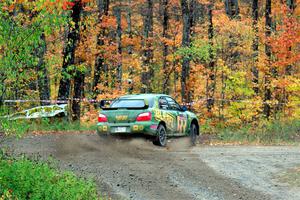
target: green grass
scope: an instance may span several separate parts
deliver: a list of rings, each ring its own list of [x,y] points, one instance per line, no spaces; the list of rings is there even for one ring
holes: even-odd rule
[[[96,130],[96,124],[92,125],[84,125],[78,121],[73,122],[69,122],[66,118],[42,118],[44,119],[39,119],[30,121],[30,129],[29,127],[28,131],[81,131]]]
[[[25,120],[11,120],[13,121],[4,118],[0,119],[0,133],[5,133],[5,135],[9,136],[11,135],[19,138],[23,136],[24,134],[28,132],[30,128],[30,124]]]
[[[218,140],[226,142],[235,142],[248,143],[271,144],[294,143],[300,143],[300,120],[294,120],[292,121],[281,121],[265,122],[254,126],[252,125],[245,125],[238,128],[236,127],[227,127],[219,128],[217,136]]]
[[[70,122],[65,118],[44,118],[40,119],[36,119],[28,120],[29,119],[10,120],[4,119],[0,120],[0,132],[4,132],[7,135],[15,136],[20,138],[21,137],[26,133],[35,131],[36,132],[41,132],[62,131],[83,131],[96,130],[96,124],[90,125],[84,125],[82,124],[78,121],[74,122]]]
[[[69,172],[61,172],[49,166],[48,164],[37,161],[32,161],[25,158],[15,159],[5,156],[2,154],[0,158],[0,199],[41,199],[62,200],[97,199],[101,199],[97,193],[95,185],[93,182],[80,178]]]

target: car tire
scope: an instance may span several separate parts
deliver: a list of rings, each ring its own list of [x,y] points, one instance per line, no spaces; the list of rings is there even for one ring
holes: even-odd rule
[[[165,126],[164,126],[161,124],[160,124],[157,129],[157,135],[154,141],[153,140],[153,144],[164,147],[165,145],[166,147],[167,141],[167,134]]]
[[[197,139],[198,131],[197,125],[194,123],[192,123],[190,129],[190,138],[191,146],[195,146],[196,144]]]

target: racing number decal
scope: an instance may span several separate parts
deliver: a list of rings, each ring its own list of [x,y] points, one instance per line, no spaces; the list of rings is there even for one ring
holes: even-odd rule
[[[122,121],[127,120],[128,116],[124,115],[118,115],[120,116],[116,116],[116,119],[120,121],[122,120],[124,120]]]
[[[169,129],[174,130],[176,128],[174,123],[176,118],[172,114],[158,110],[154,110],[156,120],[162,120],[166,122],[168,128],[171,128]]]
[[[184,133],[186,129],[187,125],[187,117],[185,115],[181,114],[178,116],[177,117],[177,131],[180,133]]]

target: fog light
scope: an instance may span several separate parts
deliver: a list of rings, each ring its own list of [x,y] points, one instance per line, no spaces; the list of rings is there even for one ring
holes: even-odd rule
[[[133,129],[134,131],[138,131],[138,125],[133,125]]]
[[[152,125],[151,124],[150,129],[152,129],[156,130],[157,129],[157,125]]]
[[[107,131],[107,126],[103,126],[103,131]]]

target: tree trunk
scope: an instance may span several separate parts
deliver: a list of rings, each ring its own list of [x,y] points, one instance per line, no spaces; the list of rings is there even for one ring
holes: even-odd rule
[[[127,9],[127,25],[128,23],[127,29],[127,33],[129,38],[131,39],[133,38],[132,33],[132,26],[131,17],[132,13],[131,4],[131,0],[128,0],[128,5],[129,5]],[[128,53],[130,56],[133,52],[133,46],[131,45],[129,45],[128,49]]]
[[[229,55],[229,59],[227,59],[227,63],[226,63],[230,68],[232,70],[236,71],[237,69],[236,65],[238,56],[241,54],[235,50],[236,45],[237,47],[238,41],[230,31],[229,35],[228,40],[228,46],[227,51]],[[225,9],[226,13],[231,20],[235,20],[234,19],[238,20],[239,18],[239,13],[238,0],[225,0]]]
[[[213,7],[213,3],[210,3],[208,7],[208,15],[209,25],[208,30],[209,46],[210,44],[209,55],[210,60],[209,63],[209,71],[207,83],[207,91],[206,89],[207,95],[207,108],[208,112],[211,112],[211,110],[214,105],[214,96],[216,83],[215,67],[215,62],[213,54],[213,48],[212,50],[213,44],[213,40],[214,34],[213,23],[212,19],[213,19],[212,13]]]
[[[116,29],[117,35],[117,47],[118,55],[117,76],[117,86],[120,91],[122,87],[122,35],[121,18],[121,9],[120,7],[116,7],[115,9],[115,13],[117,24],[117,31]]]
[[[4,100],[6,92],[6,86],[7,85],[3,84],[1,88],[0,86],[1,91],[0,89],[0,107],[4,105]],[[7,79],[3,74],[5,73],[0,72],[0,82],[2,83],[5,83],[3,82]]]
[[[259,72],[257,68],[258,56],[259,51],[258,50],[258,45],[259,40],[258,31],[258,0],[253,0],[252,3],[252,21],[253,19],[252,25],[255,37],[254,35],[254,37],[252,46],[253,54],[253,64],[252,71],[253,79],[252,77],[253,89],[257,96],[259,92],[258,82],[259,84]]]
[[[128,36],[131,40],[133,38],[132,33],[132,26],[131,17],[132,13],[131,6],[131,0],[128,0],[128,5],[129,5],[127,9],[127,25],[128,23],[127,32]],[[129,76],[128,85],[129,83],[128,89],[128,93],[131,94],[133,90],[133,84],[131,78],[132,80],[133,70],[131,66],[129,66]],[[133,54],[133,47],[134,46],[130,45],[128,47],[128,54],[131,55]]]
[[[103,53],[98,53],[98,55],[96,56],[94,73],[93,88],[95,91],[94,98],[96,98],[98,94],[102,93],[101,92],[99,88],[97,88],[98,84],[104,81],[108,75],[107,76],[108,71],[108,67],[104,65]],[[109,0],[97,0],[97,5],[99,14],[98,15],[98,21],[100,25],[102,23],[102,19],[104,15],[108,16],[109,4]],[[103,37],[105,36],[105,30],[103,27],[100,32],[97,36],[97,43],[96,45],[98,50],[99,47],[104,45],[104,41]],[[102,77],[102,74],[105,74],[105,77]]]
[[[70,119],[75,120],[80,119],[80,101],[83,88],[79,87],[79,85],[83,85],[84,76],[73,66],[71,65],[75,65],[75,52],[80,36],[80,29],[79,25],[82,8],[82,3],[79,1],[75,1],[72,10],[71,19],[69,26],[69,30],[66,43],[63,54],[63,58],[62,77],[60,83],[59,90],[58,99],[68,99],[71,94],[71,81],[74,77],[74,86],[75,92],[73,98],[72,96],[73,101],[70,106]],[[71,70],[67,68],[72,67]]]
[[[73,2],[75,3],[73,7],[72,6],[71,20],[69,24],[69,29],[63,53],[63,58],[62,73],[61,71],[62,77],[60,81],[58,96],[58,99],[68,99],[70,94],[70,70],[67,68],[75,64],[75,51],[77,44],[80,35],[79,34],[80,29],[79,28],[80,15],[82,10],[82,2],[78,1]]]
[[[164,94],[165,93],[169,93],[169,77],[170,73],[168,73],[167,59],[168,53],[168,46],[164,41],[163,43],[163,66],[162,68],[164,73],[163,80],[163,85],[162,85]],[[169,19],[168,6],[169,0],[164,0],[160,1],[160,2],[162,10],[162,24],[163,28],[162,35],[163,38],[169,39],[168,30],[169,23]]]
[[[38,63],[37,67],[38,77],[38,87],[40,99],[41,102],[39,103],[42,105],[49,105],[50,103],[45,101],[50,100],[50,86],[47,68],[46,68],[44,60],[44,58],[46,51],[46,42],[45,35],[43,32],[40,38],[41,39],[41,43],[38,49],[37,48]]]
[[[296,7],[295,0],[287,0],[286,3],[287,3],[287,7],[288,7],[290,12],[289,13],[288,15],[292,15],[294,11],[294,10]],[[292,65],[288,65],[286,68],[286,73],[287,75],[291,75],[292,73],[293,66]],[[292,48],[290,47],[288,47],[290,52],[291,50],[292,52]]]
[[[74,81],[74,95],[72,99],[73,99],[71,112],[72,114],[72,119],[73,121],[80,120],[80,103],[84,93],[84,81],[85,75],[83,74],[85,73],[78,70],[75,72]]]
[[[191,16],[189,2],[188,0],[181,0],[181,5],[183,22],[182,41],[182,47],[190,47],[190,43],[191,27]],[[186,101],[188,98],[188,94],[186,90],[187,90],[187,85],[186,85],[189,74],[190,62],[189,58],[185,57],[184,57],[182,62],[181,81],[181,90],[182,102],[186,102]]]
[[[189,11],[189,15],[190,15],[189,19],[190,27],[190,44],[191,42],[191,38],[193,38],[195,33],[194,26],[195,28],[195,21],[196,23],[195,14],[196,4],[197,0],[190,0]],[[186,86],[186,92],[187,98],[186,98],[188,103],[189,103],[193,100],[192,99],[194,92],[194,87]],[[187,71],[188,77],[187,75],[187,80],[189,80],[190,74],[190,66],[189,66]]]
[[[141,89],[142,94],[143,93],[147,93],[152,91],[151,85],[151,81],[153,74],[153,69],[151,65],[152,64],[153,54],[152,45],[150,41],[148,40],[153,38],[153,1],[151,0],[147,0],[147,3],[145,13],[144,21],[143,42],[143,49],[144,47],[143,56],[144,56],[143,63],[143,70],[141,80],[143,85]]]
[[[264,79],[265,88],[264,99],[264,107],[263,111],[266,118],[270,118],[271,108],[269,101],[271,100],[271,88],[270,79],[270,72],[266,72]],[[266,0],[265,19],[265,37],[267,38],[271,36],[272,19],[271,16],[271,0]],[[271,65],[271,48],[267,41],[265,45],[265,53],[267,57],[269,65],[270,67]]]
[[[224,1],[226,14],[231,18],[238,18],[239,16],[239,7],[238,0],[226,0]]]

